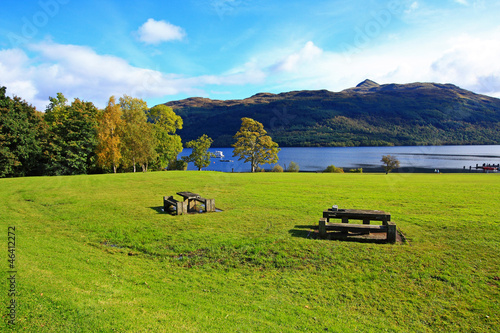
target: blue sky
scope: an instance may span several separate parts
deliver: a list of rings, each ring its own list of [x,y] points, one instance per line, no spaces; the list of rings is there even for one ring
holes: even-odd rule
[[[68,99],[79,98],[104,107],[111,95],[120,96],[125,94],[145,99],[150,106],[187,97],[200,96],[215,99],[242,99],[260,92],[278,93],[287,91],[324,89],[339,91],[353,86],[367,78],[382,83],[436,82],[451,83],[478,93],[500,97],[500,0],[332,0],[328,1],[192,0],[135,1],[121,0],[3,0],[0,15],[0,85],[7,86],[7,94],[20,96],[43,111],[48,103],[48,98],[62,92]]]

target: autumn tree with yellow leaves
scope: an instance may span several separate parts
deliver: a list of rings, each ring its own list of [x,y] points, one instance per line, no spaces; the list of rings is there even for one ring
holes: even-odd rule
[[[112,167],[115,174],[120,163],[122,158],[121,151],[121,136],[123,129],[122,111],[120,105],[116,103],[114,96],[111,96],[107,106],[101,114],[99,118],[99,123],[97,137],[98,142],[97,149],[97,162],[100,167],[105,168]]]

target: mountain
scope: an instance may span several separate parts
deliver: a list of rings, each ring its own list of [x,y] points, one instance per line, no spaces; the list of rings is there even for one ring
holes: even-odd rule
[[[234,141],[232,137],[240,129],[242,117],[250,117],[262,123],[272,138],[282,146],[368,146],[389,145],[500,144],[500,99],[477,94],[451,84],[421,83],[380,85],[370,80],[366,80],[354,87],[338,92],[332,92],[327,90],[305,91],[295,91],[277,94],[261,93],[242,100],[215,100],[198,97],[164,103],[172,108],[184,119],[184,128],[179,132],[184,142],[195,139],[205,133],[212,138],[216,147],[229,147]]]

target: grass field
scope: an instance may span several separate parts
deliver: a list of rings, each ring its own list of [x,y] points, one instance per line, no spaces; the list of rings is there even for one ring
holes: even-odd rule
[[[500,174],[345,174],[281,173],[231,174],[211,172],[156,172],[158,173],[0,179],[0,208],[2,259],[1,310],[5,322],[9,300],[7,234],[9,225],[16,227],[16,323],[12,331],[38,332],[405,332],[500,332]],[[307,231],[294,226],[317,223],[323,211],[334,203],[344,208],[378,209],[390,212],[395,223],[408,240],[406,244],[372,244],[310,239]],[[180,191],[192,191],[214,199],[221,213],[172,216],[161,213],[162,197]],[[0,331],[7,327],[3,321]]]

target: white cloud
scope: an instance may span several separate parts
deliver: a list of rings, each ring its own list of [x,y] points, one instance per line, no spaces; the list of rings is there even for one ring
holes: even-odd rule
[[[159,21],[150,18],[138,29],[137,34],[139,40],[147,44],[158,44],[169,41],[174,40],[182,40],[186,35],[185,31],[181,28],[163,20]]]
[[[241,65],[219,74],[188,77],[133,66],[125,60],[115,56],[99,54],[89,47],[46,42],[29,45],[29,54],[21,49],[0,50],[0,85],[7,86],[9,94],[16,94],[44,111],[50,97],[61,91],[70,101],[76,97],[93,102],[99,107],[103,107],[111,95],[120,96],[124,94],[145,99],[168,100],[167,96],[182,94],[193,96],[209,96],[208,91],[232,91],[234,86],[251,85],[254,92],[263,91],[279,92],[306,89],[324,89],[339,91],[353,86],[367,78],[382,83],[434,82],[452,83],[475,92],[500,97],[500,43],[500,26],[497,30],[475,34],[471,33],[457,36],[435,34],[422,36],[418,39],[379,40],[376,46],[368,46],[355,53],[323,50],[310,41],[292,50],[282,46],[254,55]]]
[[[202,88],[207,85],[237,85],[262,82],[264,77],[263,73],[259,68],[247,66],[238,71],[234,71],[221,75],[210,75],[194,77],[185,77],[180,75],[163,73],[159,71],[141,68],[133,66],[123,59],[115,56],[97,54],[93,49],[83,46],[55,44],[50,41],[29,45],[29,50],[35,54],[31,59],[25,52],[19,49],[4,50],[0,51],[0,85],[6,86],[8,95],[16,94],[36,106],[38,110],[45,110],[49,96],[54,96],[60,91],[70,100],[77,97],[84,100],[93,102],[97,107],[104,107],[111,95],[120,96],[124,94],[145,99],[152,98],[160,98],[181,93],[197,95],[204,94]]]
[[[323,51],[315,45],[312,41],[308,41],[302,49],[295,53],[289,55],[277,63],[272,66],[271,71],[281,72],[283,71],[288,72],[297,70],[301,66],[307,63],[312,61],[316,58],[320,57]]]
[[[450,40],[450,48],[439,58],[434,61],[431,68],[438,77],[445,78],[453,82],[460,82],[466,87],[476,92],[495,95],[497,97],[500,93],[500,61],[500,46],[497,41],[500,39],[500,29],[498,29],[487,36],[481,38],[467,34],[456,37]]]
[[[405,12],[407,14],[409,14],[417,10],[420,6],[418,2],[416,1],[414,1],[409,7]],[[457,0],[460,1],[464,1],[462,0]]]
[[[500,28],[495,31],[473,35],[463,35],[458,37],[444,34],[422,35],[420,39],[379,41],[376,46],[363,48],[360,52],[334,52],[322,50],[309,41],[303,48],[283,56],[282,48],[267,52],[256,57],[255,62],[261,64],[260,68],[266,69],[266,91],[285,91],[303,89],[328,89],[334,91],[339,91],[353,86],[367,78],[383,83],[436,82],[451,83],[472,91],[493,96],[500,96],[500,45],[496,41],[500,40]]]
[[[463,5],[469,5],[468,1],[466,0],[453,0],[457,3]]]

